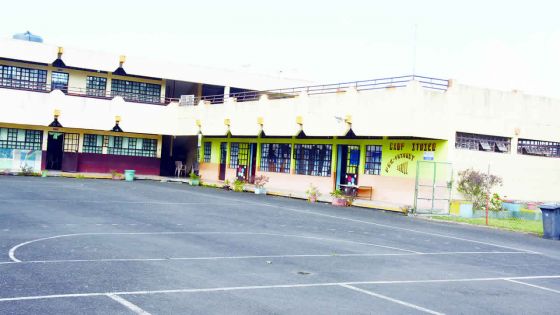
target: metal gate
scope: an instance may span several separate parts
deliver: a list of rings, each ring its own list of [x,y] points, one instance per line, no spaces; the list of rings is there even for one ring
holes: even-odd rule
[[[449,214],[449,207],[453,183],[453,171],[451,163],[444,162],[422,161],[418,161],[416,171],[415,193],[414,204],[414,212],[418,214]]]

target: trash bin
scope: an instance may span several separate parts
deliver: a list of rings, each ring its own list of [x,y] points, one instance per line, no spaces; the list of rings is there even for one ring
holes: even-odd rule
[[[124,174],[126,182],[127,181],[133,181],[135,176],[135,170],[124,170]]]
[[[543,230],[543,238],[549,239],[560,240],[560,203],[555,204],[544,204],[539,206],[542,212]]]

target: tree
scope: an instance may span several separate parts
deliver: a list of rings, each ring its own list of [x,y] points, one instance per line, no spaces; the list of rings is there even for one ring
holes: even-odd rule
[[[481,172],[471,169],[466,169],[458,173],[459,176],[457,190],[465,196],[468,200],[473,202],[473,209],[482,209],[485,207],[487,198],[490,195],[493,188],[502,185],[502,178],[498,176]]]

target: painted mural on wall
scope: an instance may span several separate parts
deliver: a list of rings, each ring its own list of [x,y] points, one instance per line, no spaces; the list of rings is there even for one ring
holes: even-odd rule
[[[417,141],[411,140],[398,140],[392,141],[390,140],[383,145],[382,166],[382,175],[388,176],[409,177],[416,177],[416,167],[418,161],[441,161],[446,159],[443,156],[445,150],[444,146],[446,141],[437,141],[421,140]]]
[[[19,172],[25,167],[31,168],[35,172],[40,172],[41,170],[42,150],[28,150],[12,149],[0,148],[0,171]]]

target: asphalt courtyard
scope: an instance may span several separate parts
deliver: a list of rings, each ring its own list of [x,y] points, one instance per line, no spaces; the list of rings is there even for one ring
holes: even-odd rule
[[[355,208],[336,208],[326,204],[312,204],[299,200],[148,181],[125,182],[120,181],[53,178],[9,177],[2,176],[0,182],[0,314],[359,314],[470,313],[560,314],[560,242],[540,239],[534,236],[468,226],[439,223],[378,211]]]

